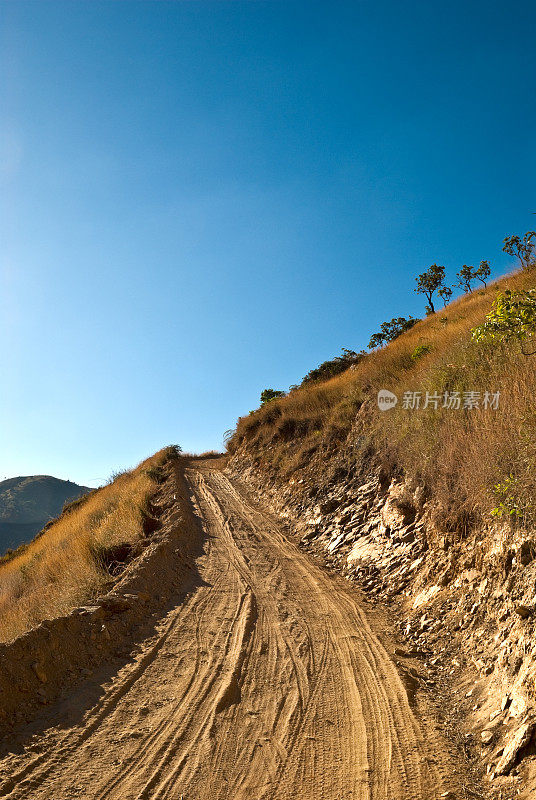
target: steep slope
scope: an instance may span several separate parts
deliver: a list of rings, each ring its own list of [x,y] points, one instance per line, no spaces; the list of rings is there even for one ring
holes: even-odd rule
[[[50,476],[41,475],[11,478],[0,482],[0,556],[9,548],[13,549],[30,540],[50,521],[59,515],[65,503],[70,502],[91,491],[90,487],[80,486],[75,483]]]

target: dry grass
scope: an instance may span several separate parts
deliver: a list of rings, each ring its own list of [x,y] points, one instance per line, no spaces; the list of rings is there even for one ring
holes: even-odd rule
[[[485,517],[497,503],[493,486],[513,474],[513,494],[528,517],[536,505],[536,358],[524,357],[516,347],[478,345],[471,341],[470,329],[481,324],[499,290],[533,288],[536,283],[534,270],[511,274],[484,289],[466,295],[422,321],[386,347],[369,355],[354,368],[324,383],[305,386],[239,420],[228,449],[233,453],[242,443],[259,458],[286,475],[307,466],[312,455],[318,452],[324,457],[337,450],[352,431],[364,452],[374,452],[376,458],[424,482],[433,492],[444,510],[445,524],[459,526]],[[404,410],[401,405],[383,414],[377,409],[376,396],[379,388],[387,388],[402,397],[404,391],[501,391],[500,410]],[[416,360],[411,357],[418,346],[428,345],[431,350]]]
[[[63,614],[94,597],[111,579],[111,574],[120,567],[114,558],[127,559],[138,552],[144,535],[144,523],[147,519],[150,499],[161,477],[161,470],[169,455],[169,450],[165,449],[146,460],[133,470],[120,474],[109,484],[72,503],[56,521],[49,526],[25,548],[0,565],[0,641],[8,641],[45,620]]]
[[[221,458],[224,453],[214,450],[206,451],[200,453],[196,453],[186,452],[182,453],[182,457],[187,459],[194,460],[214,459]]]

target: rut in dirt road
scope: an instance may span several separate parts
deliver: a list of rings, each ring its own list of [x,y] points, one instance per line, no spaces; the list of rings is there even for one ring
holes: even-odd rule
[[[3,771],[0,796],[28,800],[80,798],[87,800],[222,800],[436,800],[455,785],[439,736],[422,727],[411,708],[401,678],[358,605],[357,593],[319,568],[285,536],[276,521],[245,499],[220,470],[190,470],[186,475],[196,511],[207,538],[205,550],[197,565],[204,583],[168,613],[155,638],[146,644],[135,668],[117,676],[95,708],[81,722],[44,735],[40,754],[9,761],[10,778]]]

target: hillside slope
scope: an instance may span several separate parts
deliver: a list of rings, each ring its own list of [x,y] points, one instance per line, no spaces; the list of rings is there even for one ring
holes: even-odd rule
[[[501,791],[511,791],[519,767],[528,786],[536,790],[535,734],[536,730],[536,542],[534,531],[536,500],[536,371],[533,357],[523,355],[518,342],[483,344],[472,340],[471,330],[482,323],[499,291],[535,288],[534,269],[508,276],[486,289],[466,296],[424,320],[382,349],[370,354],[354,368],[329,381],[301,387],[240,419],[230,443],[230,473],[299,530],[303,547],[323,555],[327,562],[388,606],[406,636],[408,652],[417,652],[424,668],[423,680],[442,686],[466,736],[466,751]],[[400,400],[390,411],[380,411],[376,399],[381,388],[393,392]],[[423,401],[427,393],[438,398],[437,405],[405,402],[418,395]],[[460,406],[443,404],[445,395],[461,397]],[[483,402],[487,392],[498,399],[496,404]],[[479,400],[464,407],[465,397]]]
[[[51,476],[38,475],[12,478],[0,482],[0,556],[9,548],[13,549],[30,540],[49,522],[59,515],[65,503],[70,502],[91,491],[89,487],[81,486],[69,481],[61,480]]]
[[[88,601],[108,583],[117,578],[131,561],[142,553],[158,523],[153,514],[151,498],[157,491],[166,464],[176,456],[175,448],[171,447],[158,452],[132,470],[121,473],[109,484],[81,496],[65,506],[61,515],[47,525],[45,529],[28,544],[0,560],[0,641],[10,640],[46,620],[67,612],[78,604]],[[24,513],[34,513],[30,504]]]

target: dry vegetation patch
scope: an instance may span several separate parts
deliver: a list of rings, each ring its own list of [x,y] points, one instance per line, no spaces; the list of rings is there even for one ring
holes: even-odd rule
[[[349,435],[355,438],[356,460],[367,454],[423,482],[434,494],[445,515],[445,521],[454,526],[469,524],[497,509],[512,512],[517,521],[528,523],[536,511],[536,356],[527,358],[516,344],[483,344],[471,340],[471,330],[482,323],[499,291],[533,288],[536,283],[534,268],[513,273],[483,289],[477,289],[422,320],[385,347],[371,352],[352,368],[330,380],[302,386],[240,419],[228,445],[231,454],[244,446],[255,458],[287,476],[306,466],[313,455],[329,457]],[[438,393],[476,391],[500,392],[500,409],[453,410],[448,408],[404,409],[401,401],[406,391]],[[375,400],[381,387],[397,393],[399,404],[389,412],[380,412]]]
[[[141,551],[144,539],[156,525],[151,512],[150,500],[164,476],[164,465],[172,455],[171,448],[166,448],[143,462],[133,470],[119,474],[108,484],[71,503],[57,520],[50,524],[28,546],[21,548],[9,559],[0,564],[0,641],[8,641],[47,619],[67,613],[74,607],[91,599],[122,570],[128,561]]]

